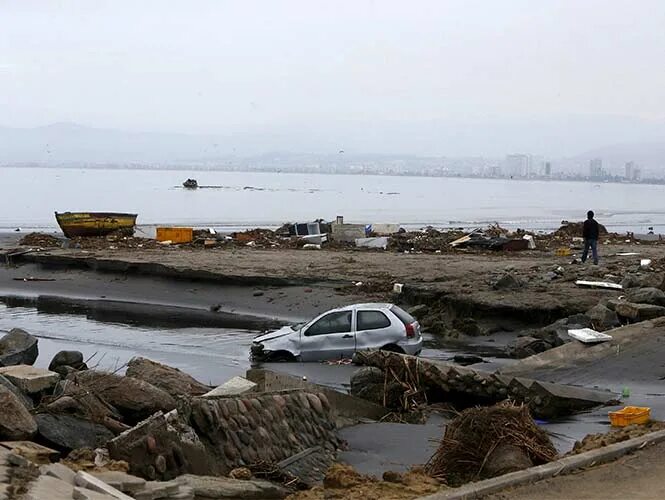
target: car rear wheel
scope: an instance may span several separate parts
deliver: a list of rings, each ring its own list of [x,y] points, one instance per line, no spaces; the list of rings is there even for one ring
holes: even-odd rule
[[[403,354],[405,354],[404,350],[400,347],[394,344],[389,344],[387,345],[382,347],[380,350],[389,352],[393,352]]]

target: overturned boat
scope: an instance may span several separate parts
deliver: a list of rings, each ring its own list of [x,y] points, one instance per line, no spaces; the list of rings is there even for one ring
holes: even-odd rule
[[[185,188],[194,189],[198,188],[198,183],[196,179],[194,179],[188,178],[184,183],[183,181],[183,185]]]
[[[55,216],[58,224],[67,238],[71,238],[79,236],[102,236],[116,231],[125,232],[130,235],[133,233],[136,222],[137,214],[106,212],[67,212],[61,213],[55,212]]]

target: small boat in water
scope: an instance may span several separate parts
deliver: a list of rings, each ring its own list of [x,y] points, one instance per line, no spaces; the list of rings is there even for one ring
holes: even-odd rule
[[[61,213],[55,212],[56,219],[65,236],[69,238],[80,236],[102,236],[117,231],[126,232],[131,235],[133,233],[136,222],[137,214],[100,212],[67,212]]]
[[[184,183],[183,181],[183,185],[185,188],[194,189],[198,188],[198,183],[196,179],[192,179],[188,178]]]

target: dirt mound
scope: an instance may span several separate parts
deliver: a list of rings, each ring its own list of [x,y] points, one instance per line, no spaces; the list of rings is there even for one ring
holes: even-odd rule
[[[43,248],[60,247],[62,243],[60,239],[52,235],[43,233],[34,232],[26,235],[19,241],[19,245],[24,246],[39,247]]]
[[[394,472],[385,472],[383,481],[369,476],[361,475],[348,465],[334,464],[326,474],[323,484],[310,490],[298,492],[288,497],[289,500],[314,500],[327,499],[364,500],[391,500],[414,499],[426,495],[434,493],[440,489],[439,483],[421,471],[415,470],[403,474]]]
[[[487,478],[551,461],[557,458],[557,453],[546,433],[537,426],[531,417],[527,406],[519,406],[508,403],[500,403],[494,406],[470,408],[462,412],[447,425],[444,436],[438,449],[426,466],[427,473],[454,486],[474,480]]]
[[[634,425],[618,428],[612,428],[608,433],[590,434],[584,437],[581,441],[577,441],[574,446],[572,451],[567,455],[573,455],[600,448],[612,444],[625,441],[652,432],[659,431],[665,429],[665,422],[659,421],[651,421],[643,425]]]
[[[129,236],[125,236],[121,234],[111,234],[106,236],[90,237],[76,237],[71,239],[70,247],[90,250],[105,249],[153,249],[163,247],[156,240],[147,238]]]

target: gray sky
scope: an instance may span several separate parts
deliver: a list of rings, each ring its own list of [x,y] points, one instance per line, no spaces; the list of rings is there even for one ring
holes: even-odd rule
[[[439,152],[433,140],[406,140],[397,149],[415,153],[484,154],[522,146],[551,154],[542,137],[514,142],[490,139],[492,128],[506,126],[517,135],[536,124],[553,123],[541,135],[551,134],[562,155],[585,145],[562,140],[569,117],[582,117],[586,127],[600,127],[589,148],[626,138],[656,141],[665,121],[665,0],[436,0],[426,1],[352,0],[324,1],[310,0],[66,1],[0,0],[0,125],[25,128],[63,121],[117,129],[205,134],[276,133],[320,128],[327,134],[372,128],[374,140],[358,144],[357,149],[390,149],[390,144],[380,140],[383,128],[425,130],[427,122],[445,124],[444,130],[471,129],[468,141],[451,141]],[[284,145],[307,150],[309,138],[305,133],[301,141]],[[619,124],[603,137],[606,116]]]

